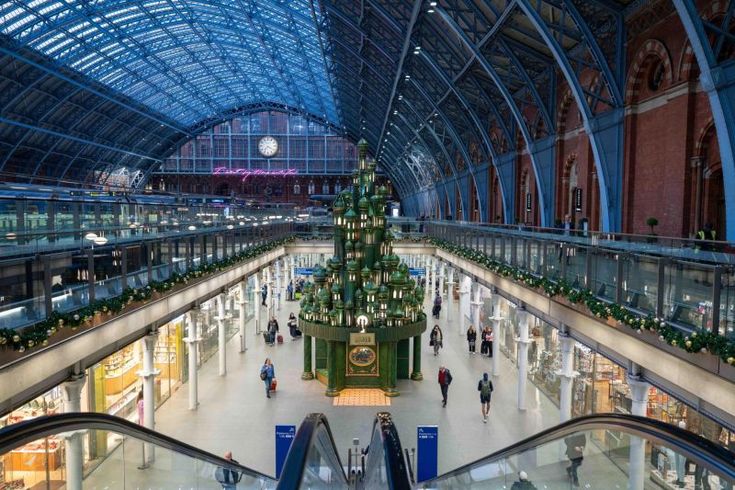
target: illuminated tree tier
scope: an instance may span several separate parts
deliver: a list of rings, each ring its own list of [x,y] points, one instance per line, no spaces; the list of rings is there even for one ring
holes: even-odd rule
[[[314,356],[317,377],[327,383],[327,396],[336,396],[344,387],[379,387],[388,395],[397,396],[396,379],[409,377],[409,339],[413,339],[413,369],[409,378],[420,381],[421,335],[426,328],[426,317],[423,311],[424,289],[410,278],[408,267],[392,251],[392,236],[386,228],[385,216],[387,189],[382,186],[375,190],[375,162],[367,159],[367,143],[362,139],[358,144],[358,167],[353,174],[351,188],[340,193],[333,204],[334,230],[334,256],[326,261],[326,265],[314,268],[313,282],[306,285],[299,315],[299,324],[304,336],[304,379],[313,379],[312,360]],[[311,348],[315,339],[316,349]]]

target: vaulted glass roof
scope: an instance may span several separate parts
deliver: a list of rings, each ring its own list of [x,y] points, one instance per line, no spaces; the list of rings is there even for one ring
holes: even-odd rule
[[[51,0],[3,2],[0,8],[0,31],[25,46],[49,56],[62,65],[79,72],[141,103],[183,125],[188,126],[253,102],[274,101],[317,115],[335,124],[339,123],[316,27],[322,20],[318,9],[313,9],[309,0],[236,0],[152,0],[135,2],[114,0],[78,2]]]

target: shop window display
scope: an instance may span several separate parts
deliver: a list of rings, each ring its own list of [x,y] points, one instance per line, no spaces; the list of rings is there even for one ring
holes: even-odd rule
[[[561,355],[557,329],[539,319],[532,318],[529,338],[530,342],[528,352],[529,367],[528,374],[529,379],[543,392],[547,395],[557,407],[560,402],[560,380],[557,374],[561,368]]]

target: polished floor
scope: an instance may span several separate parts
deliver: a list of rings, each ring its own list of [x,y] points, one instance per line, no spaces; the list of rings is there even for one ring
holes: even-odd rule
[[[489,423],[483,423],[476,385],[483,372],[491,372],[491,359],[468,355],[466,340],[459,335],[456,323],[448,326],[445,313],[439,321],[445,332],[444,348],[435,358],[426,338],[422,352],[424,381],[398,380],[401,396],[390,399],[390,407],[335,406],[333,399],[324,396],[325,387],[316,380],[301,381],[303,354],[302,340],[289,340],[286,327],[281,327],[287,340],[281,345],[265,346],[261,335],[256,335],[252,321],[248,324],[247,353],[238,353],[238,335],[229,342],[227,352],[227,376],[219,377],[217,355],[200,369],[199,386],[199,408],[194,411],[188,410],[188,385],[184,384],[156,413],[156,430],[213,453],[221,454],[229,450],[241,464],[270,475],[275,473],[274,426],[284,424],[298,425],[307,414],[318,411],[327,415],[343,464],[355,437],[363,447],[369,440],[375,412],[388,410],[393,416],[404,448],[416,448],[416,425],[437,425],[439,433],[439,469],[440,474],[482,457],[558,423],[559,411],[531,382],[527,386],[527,410],[517,410],[517,369],[502,355],[498,376],[493,378],[495,387]],[[119,454],[104,463],[86,479],[84,488],[116,488],[115,482],[124,477],[127,485],[149,487],[162,476],[154,477],[148,469],[124,476],[119,469]],[[513,470],[526,469],[538,488],[571,488],[562,468],[568,462],[556,447],[550,454],[558,454],[555,472],[533,469],[534,464],[522,458],[512,462]],[[610,482],[624,479],[622,472],[613,465],[588,464],[579,469],[582,488],[625,488]],[[183,468],[181,477],[194,471],[199,479],[212,478],[213,469],[198,468],[184,460],[159,451],[156,467]],[[259,378],[259,368],[267,356],[273,360],[279,389],[270,399],[266,398],[263,382]],[[443,364],[451,370],[454,380],[450,388],[447,408],[442,407],[440,390],[436,380],[438,369]],[[141,460],[140,443],[128,443],[125,452],[128,467]],[[278,313],[279,323],[284,326],[289,312],[297,310],[298,304],[286,303]],[[600,453],[590,445],[590,463]],[[455,301],[451,317],[458,318]],[[261,321],[265,320],[265,308],[261,308]]]

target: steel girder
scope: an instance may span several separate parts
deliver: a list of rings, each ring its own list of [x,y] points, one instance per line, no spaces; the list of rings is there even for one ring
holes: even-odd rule
[[[729,32],[730,24],[735,14],[735,1],[730,0],[719,26],[714,23],[714,19],[703,19],[694,2],[683,0],[673,0],[674,4],[688,36],[700,70],[699,80],[709,99],[717,135],[723,175],[726,213],[726,240],[735,242],[735,62],[731,59],[723,59],[721,52],[726,42],[735,44],[735,37]]]

